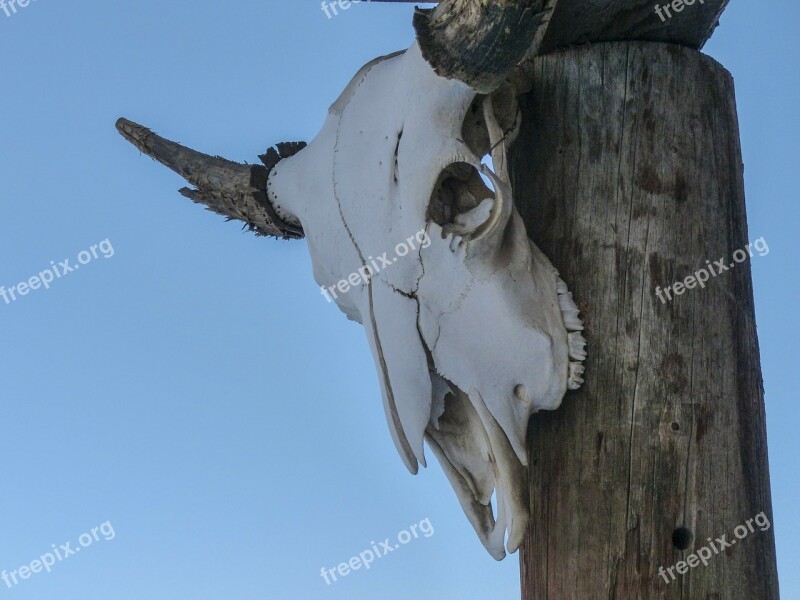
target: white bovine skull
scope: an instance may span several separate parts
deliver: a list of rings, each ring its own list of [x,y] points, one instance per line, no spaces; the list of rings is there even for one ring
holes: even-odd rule
[[[502,559],[507,529],[509,552],[518,549],[528,521],[526,429],[530,415],[538,410],[558,408],[567,388],[580,385],[584,352],[577,310],[553,266],[530,240],[513,204],[504,161],[504,133],[493,113],[491,96],[481,97],[463,83],[438,77],[413,45],[407,52],[378,59],[362,68],[332,107],[320,134],[301,152],[280,162],[271,173],[268,186],[270,201],[285,221],[298,220],[307,236],[317,282],[325,288],[365,268],[416,232],[425,230],[431,242],[335,298],[340,308],[350,318],[364,325],[382,386],[384,408],[395,445],[412,474],[424,463],[423,442],[426,438],[452,484],[469,519],[492,556]],[[464,134],[476,106],[484,124],[484,138],[491,140],[496,176],[467,143],[481,133]],[[491,495],[497,490],[497,517],[492,516]],[[484,184],[481,173],[492,183],[495,193]]]
[[[378,373],[388,425],[399,454],[412,474],[426,464],[422,442],[426,440],[442,466],[464,510],[489,553],[498,560],[521,545],[529,517],[526,436],[529,418],[535,411],[557,409],[567,391],[582,384],[584,343],[576,306],[554,267],[530,240],[512,199],[505,154],[519,120],[514,94],[506,89],[484,97],[461,82],[438,77],[415,45],[406,51],[377,59],[362,68],[333,105],[321,132],[306,148],[268,163],[268,203],[235,200],[249,184],[254,190],[262,184],[246,167],[218,159],[210,166],[193,168],[183,149],[124,119],[118,124],[121,132],[141,149],[181,173],[199,187],[222,186],[219,171],[238,167],[236,177],[230,176],[224,202],[206,190],[183,190],[194,200],[263,228],[279,222],[281,231],[307,236],[316,281],[325,289],[355,273],[371,273],[334,300],[347,317],[364,325]],[[412,245],[414,251],[378,271],[370,266],[421,231],[427,243]],[[492,167],[481,163],[490,154]]]

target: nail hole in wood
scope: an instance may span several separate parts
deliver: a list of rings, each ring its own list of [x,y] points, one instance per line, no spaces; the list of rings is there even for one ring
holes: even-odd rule
[[[693,538],[692,531],[685,527],[679,527],[674,530],[672,537],[672,540],[674,547],[680,550],[685,550],[691,545]]]

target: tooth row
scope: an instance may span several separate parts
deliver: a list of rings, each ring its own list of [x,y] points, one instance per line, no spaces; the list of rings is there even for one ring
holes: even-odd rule
[[[585,368],[582,362],[587,357],[586,346],[586,340],[580,332],[585,328],[579,316],[579,310],[565,282],[558,276],[556,288],[563,321],[568,333],[568,344],[570,360],[569,365],[569,372],[567,385],[570,390],[578,390],[584,382],[583,376]]]
[[[557,284],[559,305],[561,310],[563,320],[566,328],[571,331],[581,331],[584,329],[583,324],[579,316],[579,310],[572,297],[572,293],[568,291],[565,283],[559,278]]]
[[[578,390],[584,382],[583,376],[585,369],[584,365],[578,362],[570,361],[569,366],[568,388],[571,390]]]
[[[587,356],[585,348],[587,342],[580,332],[570,332],[568,334],[569,354],[571,358],[582,362]]]

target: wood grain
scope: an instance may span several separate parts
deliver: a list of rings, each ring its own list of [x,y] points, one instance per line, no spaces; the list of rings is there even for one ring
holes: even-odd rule
[[[733,529],[763,511],[772,523],[763,394],[749,260],[664,304],[654,292],[723,257],[728,264],[734,251],[749,244],[744,201],[743,172],[732,78],[718,63],[694,50],[659,43],[626,42],[582,46],[535,59],[532,91],[522,98],[524,128],[512,149],[511,166],[516,199],[530,235],[560,271],[583,312],[589,353],[583,390],[568,395],[559,411],[535,415],[529,428],[531,523],[521,556],[523,599],[775,599],[778,593],[773,530],[756,531],[668,585],[658,574],[718,536],[733,538]],[[684,526],[694,538],[685,552],[675,547],[673,533]]]

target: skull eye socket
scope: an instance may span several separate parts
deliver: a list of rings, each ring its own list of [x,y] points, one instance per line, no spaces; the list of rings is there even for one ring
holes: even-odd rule
[[[433,189],[428,206],[427,220],[442,226],[442,238],[451,236],[451,247],[452,251],[466,243],[483,239],[495,231],[503,231],[512,210],[510,185],[508,181],[507,161],[505,153],[517,134],[520,123],[520,113],[513,86],[506,85],[489,95],[475,95],[462,124],[462,139],[475,157],[481,157],[484,162],[500,161],[497,172],[486,164],[459,162],[452,163],[441,172]]]
[[[483,157],[491,152],[491,144],[489,134],[483,111],[483,103],[486,95],[477,94],[468,110],[462,128],[462,139],[474,154],[479,157]],[[515,91],[511,85],[504,85],[491,94],[492,105],[495,117],[509,144],[516,138],[521,122],[521,117]]]
[[[456,162],[445,168],[440,174],[432,193],[428,209],[428,220],[436,223],[442,227],[455,221],[458,216],[474,210],[486,199],[495,199],[494,190],[488,186],[484,178],[473,165],[461,162]]]

